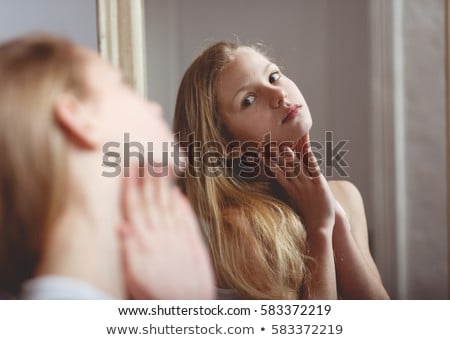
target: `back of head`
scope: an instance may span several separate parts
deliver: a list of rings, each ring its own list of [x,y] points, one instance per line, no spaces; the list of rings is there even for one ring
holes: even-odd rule
[[[55,100],[63,93],[71,93],[76,96],[82,96],[84,89],[84,62],[78,48],[68,40],[45,35],[29,35],[7,42],[0,46],[0,153],[2,157],[2,166],[0,172],[0,289],[15,294],[19,291],[22,282],[33,275],[43,251],[49,227],[53,224],[64,207],[65,201],[64,189],[68,181],[68,170],[66,156],[68,143],[56,121],[53,112]]]

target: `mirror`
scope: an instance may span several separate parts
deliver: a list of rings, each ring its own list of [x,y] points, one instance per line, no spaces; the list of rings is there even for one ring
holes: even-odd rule
[[[281,3],[268,0],[252,1],[170,0],[144,0],[120,5],[135,8],[120,9],[134,14],[139,20],[113,24],[109,30],[119,31],[133,46],[116,46],[111,49],[126,52],[123,57],[132,60],[131,78],[145,75],[140,91],[161,104],[171,122],[178,85],[185,70],[200,50],[218,40],[237,40],[243,43],[262,43],[267,47],[270,55],[297,84],[308,102],[314,123],[311,135],[313,140],[324,141],[327,131],[333,131],[333,142],[346,141],[347,178],[332,172],[332,177],[350,180],[358,186],[365,202],[372,252],[391,297],[399,299],[447,299],[449,291],[447,237],[447,191],[449,175],[446,170],[448,154],[446,73],[446,1],[396,0],[286,0]],[[115,10],[110,11],[110,17],[120,17]],[[129,55],[141,55],[143,59],[133,58]],[[99,17],[104,12],[99,5]],[[115,1],[97,0],[102,3]]]

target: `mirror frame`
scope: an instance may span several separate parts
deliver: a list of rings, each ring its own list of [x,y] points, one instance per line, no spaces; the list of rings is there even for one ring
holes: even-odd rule
[[[135,90],[144,97],[147,93],[146,77],[145,48],[144,5],[143,0],[124,1],[116,0],[97,0],[97,15],[98,19],[97,23],[99,52],[103,57],[122,70],[124,76]]]

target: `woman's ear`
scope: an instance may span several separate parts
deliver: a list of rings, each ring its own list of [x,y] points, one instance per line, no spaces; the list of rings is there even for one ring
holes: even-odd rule
[[[99,145],[98,130],[98,125],[97,125],[92,111],[78,99],[74,96],[69,94],[62,94],[55,104],[54,109],[55,117],[66,135],[70,139],[77,145],[83,148],[90,149],[94,149]]]

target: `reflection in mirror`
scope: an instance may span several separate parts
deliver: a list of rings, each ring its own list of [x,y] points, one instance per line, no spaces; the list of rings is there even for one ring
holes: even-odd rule
[[[323,142],[327,131],[333,131],[333,144],[347,140],[345,159],[349,166],[344,177],[333,173],[331,177],[350,180],[357,185],[364,199],[372,252],[391,297],[403,299],[443,299],[448,297],[446,166],[446,122],[444,1],[398,0],[295,0],[278,3],[271,1],[145,0],[146,60],[147,64],[148,96],[162,104],[170,121],[172,117],[178,85],[185,70],[201,49],[220,39],[252,44],[261,42],[288,76],[297,84],[307,100],[313,119],[312,139]]]

